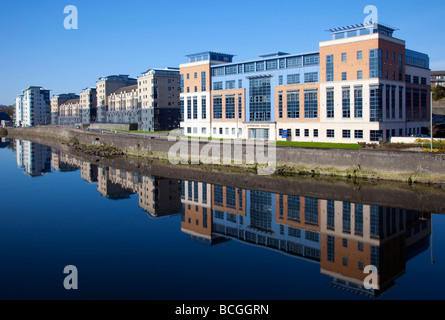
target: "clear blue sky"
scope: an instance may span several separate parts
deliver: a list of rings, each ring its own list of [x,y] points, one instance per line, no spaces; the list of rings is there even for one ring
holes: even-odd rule
[[[407,41],[408,48],[430,54],[432,70],[445,69],[445,47],[443,25],[444,2],[359,0],[337,1],[310,1],[282,0],[262,1],[240,0],[211,1],[109,0],[0,0],[0,104],[13,104],[17,95],[30,85],[40,85],[52,90],[52,95],[68,92],[79,92],[84,88],[94,85],[99,77],[114,74],[129,74],[135,78],[150,67],[178,66],[187,61],[186,54],[210,50],[235,54],[238,61],[254,58],[260,54],[281,51],[296,53],[318,50],[318,42],[329,39],[329,34],[324,31],[332,27],[361,23],[366,16],[362,11],[367,4],[375,5],[379,10],[379,21],[401,29],[394,36]],[[63,12],[65,5],[76,5],[79,11],[79,30],[64,30],[63,23],[66,16]]]

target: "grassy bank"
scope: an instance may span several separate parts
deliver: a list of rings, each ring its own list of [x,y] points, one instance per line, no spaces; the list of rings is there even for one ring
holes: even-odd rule
[[[280,141],[275,144],[278,146],[296,147],[305,148],[311,148],[332,149],[354,149],[359,150],[363,148],[358,144],[352,144],[332,143],[328,143],[306,142],[296,142]]]

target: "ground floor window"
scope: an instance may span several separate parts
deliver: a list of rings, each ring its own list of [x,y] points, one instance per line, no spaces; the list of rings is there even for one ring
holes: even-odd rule
[[[335,138],[335,130],[329,129],[327,131],[327,138]]]
[[[370,140],[373,142],[378,142],[381,140],[379,139],[383,137],[383,131],[373,130],[371,130],[370,133]]]
[[[349,130],[343,130],[343,138],[347,139],[351,138],[351,131]]]
[[[363,139],[363,130],[355,130],[355,139]]]
[[[249,129],[249,139],[259,139],[268,140],[269,138],[269,129]]]

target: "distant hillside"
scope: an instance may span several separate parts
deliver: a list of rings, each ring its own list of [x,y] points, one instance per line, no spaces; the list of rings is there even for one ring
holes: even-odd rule
[[[6,114],[11,118],[13,118],[14,112],[14,108],[15,107],[11,106],[0,105],[0,113],[2,113],[2,112]],[[6,119],[1,119],[4,120]]]

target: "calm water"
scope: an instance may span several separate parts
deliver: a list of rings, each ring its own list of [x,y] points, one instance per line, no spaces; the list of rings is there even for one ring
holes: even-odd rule
[[[445,216],[436,214],[368,205],[272,193],[157,177],[94,165],[36,143],[18,140],[10,144],[4,141],[0,145],[1,208],[0,213],[0,248],[2,255],[0,267],[0,299],[259,299],[263,300],[330,299],[444,299],[445,269]],[[369,265],[378,266],[380,290],[368,291],[363,288],[363,268]],[[68,291],[63,288],[64,267],[75,264],[79,271],[79,291]]]

